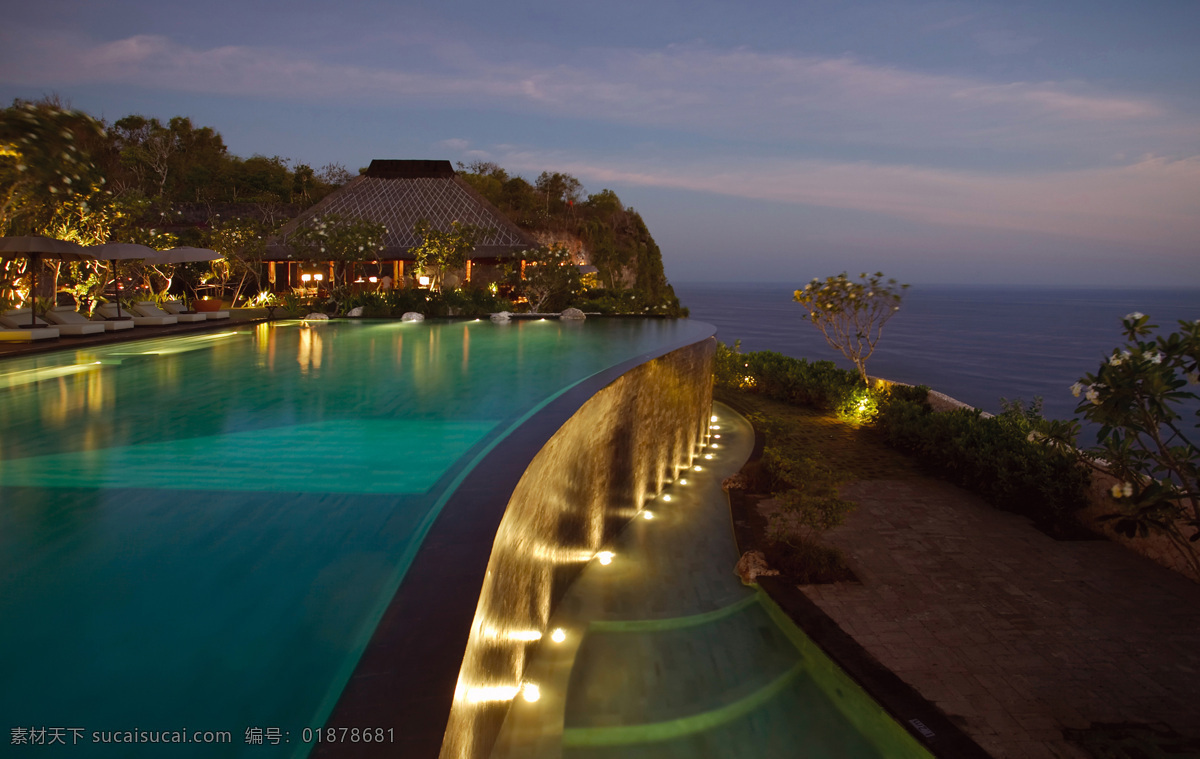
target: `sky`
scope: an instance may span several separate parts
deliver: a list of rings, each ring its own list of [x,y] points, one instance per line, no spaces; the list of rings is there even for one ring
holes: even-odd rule
[[[221,132],[232,154],[278,156],[317,167],[334,162],[355,171],[375,158],[489,160],[531,180],[543,171],[573,173],[591,193],[610,188],[647,220],[672,281],[805,281],[842,272],[876,271],[913,283],[1030,284],[1131,287],[1200,286],[1200,2],[1112,0],[875,2],[675,0],[506,0],[284,2],[133,0],[41,0],[8,6],[0,33],[0,102],[51,94],[110,122],[133,112],[165,119],[181,114]]]

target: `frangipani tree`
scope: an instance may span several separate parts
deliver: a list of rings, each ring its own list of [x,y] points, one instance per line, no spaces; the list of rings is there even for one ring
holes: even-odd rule
[[[794,299],[806,309],[808,316],[830,345],[838,350],[853,363],[865,384],[869,384],[865,363],[873,353],[885,324],[899,309],[903,292],[910,285],[897,283],[895,279],[884,280],[881,272],[869,275],[863,272],[857,280],[852,280],[844,273],[824,280],[814,279],[801,290],[795,290]]]
[[[301,227],[288,241],[302,258],[315,262],[334,262],[334,279],[331,285],[346,285],[346,263],[374,260],[382,250],[388,230],[385,225],[356,217],[326,214]]]
[[[1110,493],[1121,511],[1102,517],[1114,521],[1115,530],[1129,537],[1153,533],[1164,534],[1200,579],[1200,451],[1186,429],[1200,425],[1184,423],[1179,407],[1200,402],[1193,388],[1200,383],[1200,322],[1179,321],[1179,330],[1168,335],[1151,335],[1157,328],[1144,313],[1132,312],[1123,318],[1123,333],[1129,342],[1117,349],[1098,368],[1071,386],[1075,397],[1083,396],[1075,412],[1101,426],[1098,436],[1099,446],[1086,453],[1097,466],[1120,479]],[[1196,420],[1200,423],[1200,410],[1195,411]]]

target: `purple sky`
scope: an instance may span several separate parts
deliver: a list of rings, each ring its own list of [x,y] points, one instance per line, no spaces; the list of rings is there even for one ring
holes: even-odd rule
[[[671,280],[795,280],[877,268],[908,282],[1015,283],[1200,287],[1200,2],[757,2],[749,5],[705,0],[682,2],[346,2],[73,2],[46,0],[8,9],[0,37],[0,99],[58,93],[75,106],[111,120],[133,112],[164,118],[184,114],[223,133],[233,153],[279,155],[316,166],[335,161],[354,170],[375,158],[489,159],[531,179],[544,170],[575,173],[592,193],[608,186],[641,212],[661,246]]]

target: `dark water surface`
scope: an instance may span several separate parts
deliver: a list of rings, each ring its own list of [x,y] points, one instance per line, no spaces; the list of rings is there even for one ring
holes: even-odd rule
[[[1047,417],[1072,418],[1076,402],[1068,387],[1087,372],[1097,370],[1101,360],[1122,342],[1120,318],[1134,310],[1149,314],[1159,326],[1174,328],[1176,319],[1200,319],[1200,290],[1079,289],[927,285],[911,287],[905,294],[901,309],[887,325],[868,368],[872,375],[914,384],[924,384],[983,410],[999,412],[1001,399],[1044,397]],[[804,309],[791,298],[797,283],[715,285],[685,282],[674,288],[693,318],[716,325],[719,340],[731,344],[740,338],[743,351],[771,350],[797,357],[834,360],[845,369],[853,366],[828,344],[812,324],[803,319]]]

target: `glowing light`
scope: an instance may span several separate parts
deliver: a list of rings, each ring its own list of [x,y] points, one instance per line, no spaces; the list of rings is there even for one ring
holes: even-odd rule
[[[683,485],[687,485],[688,484],[688,480],[686,479],[681,479],[680,478],[679,483]]]
[[[306,283],[311,281],[312,279],[312,275],[305,273],[307,274],[302,274],[301,277],[302,281]]]
[[[378,281],[378,277],[374,276],[368,277],[368,281],[372,283],[377,283]]]
[[[419,285],[423,287],[429,286],[430,282],[430,276],[419,276],[418,281]]]
[[[480,687],[468,689],[466,696],[467,701],[471,703],[476,703],[502,701],[511,701],[521,689],[515,686],[495,686],[493,687]]]
[[[716,422],[718,421],[718,417],[714,414],[715,415],[710,416],[710,422]]]
[[[713,449],[719,449],[719,444],[714,443],[709,446]]]
[[[718,425],[710,425],[710,430],[718,430],[722,428]]]
[[[671,495],[667,494],[664,494],[661,499],[667,502],[671,501],[672,499]]]
[[[543,632],[532,630],[526,631],[511,631],[505,636],[509,641],[530,642],[541,640]]]
[[[610,551],[602,551],[596,555],[599,561],[603,565],[607,565],[611,564],[615,554]]]
[[[703,471],[701,466],[697,465],[693,467],[693,471]]]
[[[705,454],[704,457],[706,460],[710,460],[713,458],[713,454]]]
[[[551,640],[556,643],[561,643],[565,641],[566,637],[565,629],[560,628],[555,628],[551,635]]]
[[[523,698],[528,702],[535,702],[539,700],[540,696],[540,689],[536,684],[530,683],[526,683],[522,689]]]
[[[647,520],[651,520],[654,518],[654,514],[652,512],[648,511],[644,511],[643,514],[643,519]]]
[[[323,275],[321,274],[314,274],[313,277],[315,281],[319,282],[323,280]]]
[[[720,439],[721,437],[721,435],[719,434],[715,434],[711,436],[715,439]]]

